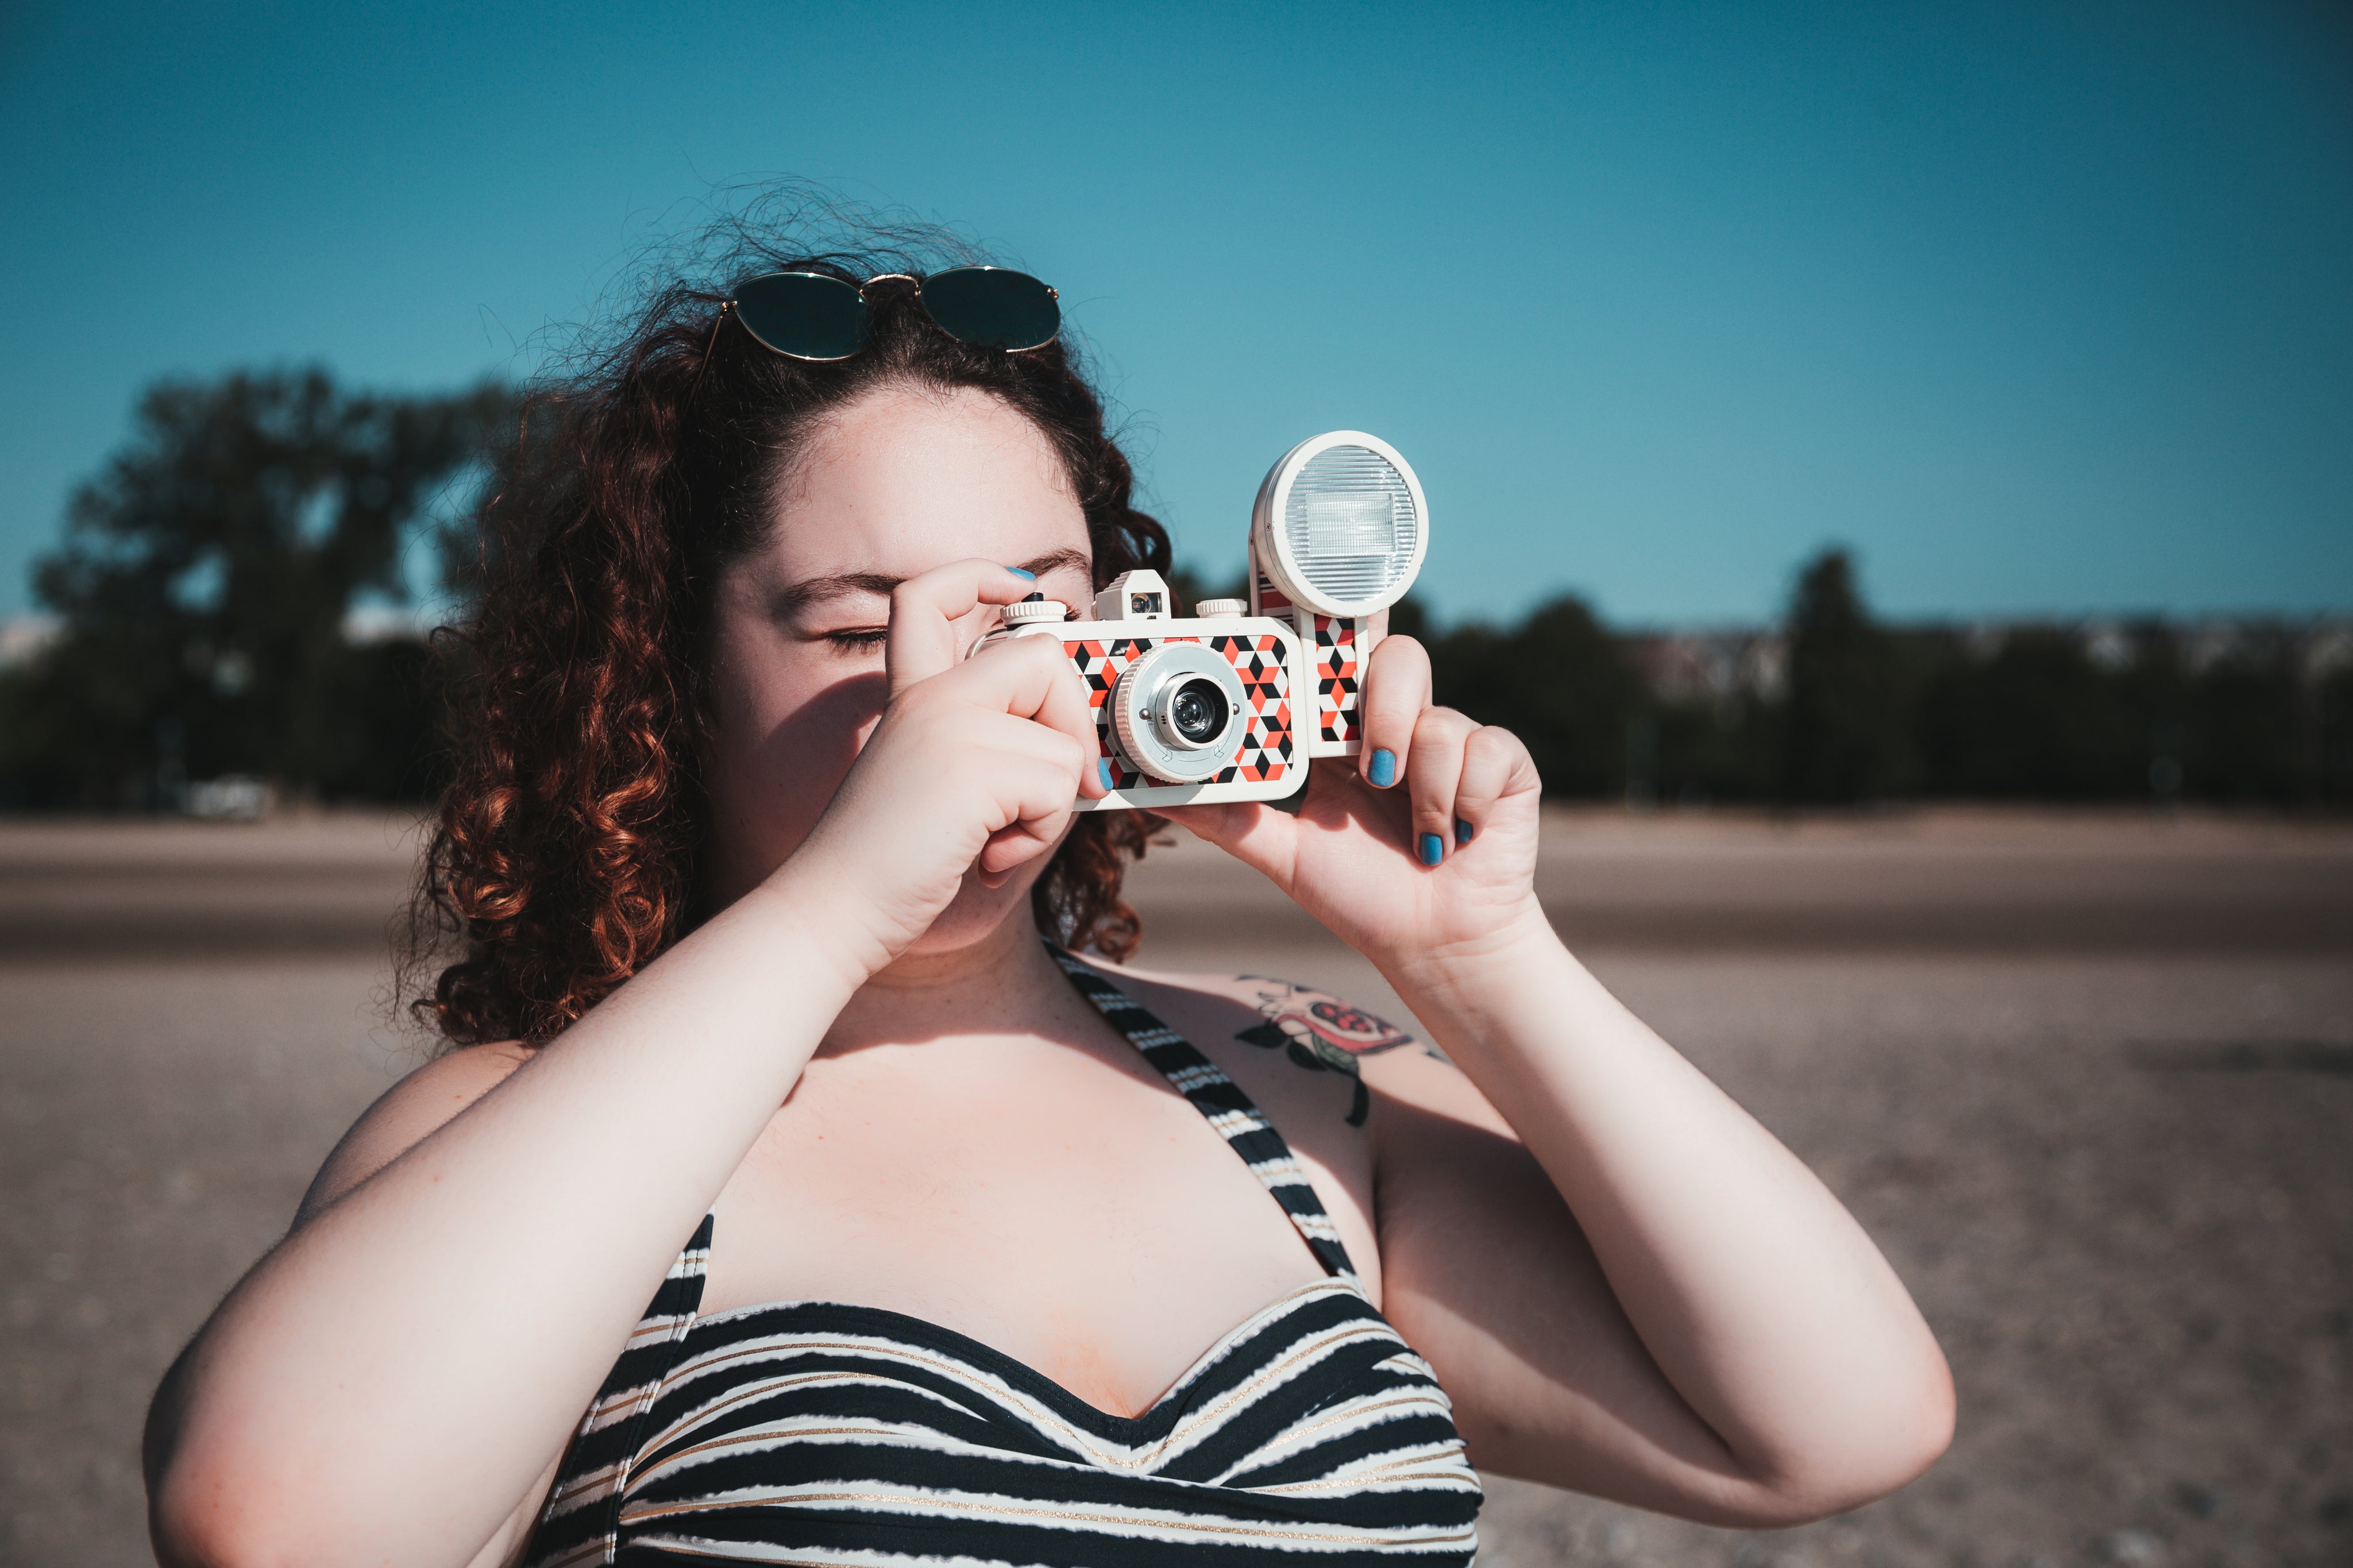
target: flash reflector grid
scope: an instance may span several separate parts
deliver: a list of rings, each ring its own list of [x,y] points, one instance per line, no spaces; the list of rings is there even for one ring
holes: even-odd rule
[[[1262,498],[1260,525],[1267,533],[1279,585],[1296,602],[1326,616],[1366,615],[1400,598],[1417,574],[1427,546],[1427,517],[1419,485],[1400,456],[1377,438],[1353,431],[1333,433],[1302,444],[1271,472]]]

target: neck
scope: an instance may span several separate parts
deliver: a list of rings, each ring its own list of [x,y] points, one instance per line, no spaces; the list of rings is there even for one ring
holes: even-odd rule
[[[827,1033],[823,1049],[840,1052],[871,1045],[932,1039],[945,1036],[1035,1031],[1045,1019],[1065,1011],[1075,994],[1032,928],[1025,900],[976,942],[944,950],[924,951],[921,944],[871,978],[852,997]]]

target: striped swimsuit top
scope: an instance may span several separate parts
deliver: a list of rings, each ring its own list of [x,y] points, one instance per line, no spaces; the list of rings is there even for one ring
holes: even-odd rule
[[[1073,956],[1051,950],[1074,985],[1226,1138],[1290,1217],[1328,1275],[1271,1303],[1221,1337],[1150,1408],[1130,1418],[1103,1412],[1023,1363],[955,1331],[897,1312],[829,1301],[776,1302],[705,1316],[697,1313],[714,1227],[707,1215],[668,1276],[572,1438],[522,1560],[533,1568],[735,1563],[891,1568],[924,1564],[1167,1568],[1203,1563],[1332,1568],[1405,1558],[1429,1564],[1469,1564],[1482,1492],[1431,1368],[1404,1342],[1364,1293],[1336,1231],[1284,1141],[1233,1081],[1180,1037]]]

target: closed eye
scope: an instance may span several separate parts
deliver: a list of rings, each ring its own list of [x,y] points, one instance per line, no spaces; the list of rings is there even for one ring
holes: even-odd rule
[[[888,638],[888,626],[849,628],[826,634],[823,640],[845,651],[866,650],[881,647]]]

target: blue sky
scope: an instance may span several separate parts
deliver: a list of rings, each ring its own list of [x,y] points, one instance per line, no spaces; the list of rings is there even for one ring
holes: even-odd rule
[[[2327,6],[2073,3],[2062,5],[1046,6],[42,6],[0,11],[0,615],[27,607],[26,563],[58,539],[64,497],[123,437],[137,392],[158,376],[319,360],[353,383],[421,390],[532,370],[553,325],[580,319],[630,257],[740,179],[788,172],[956,225],[1056,284],[1131,432],[1150,499],[1187,558],[1216,572],[1239,563],[1250,499],[1267,463],[1305,434],[1353,425],[1389,437],[1421,472],[1436,524],[1423,592],[1443,616],[1511,616],[1553,592],[1578,592],[1619,624],[1726,622],[1773,614],[1799,560],[1828,541],[1854,546],[1875,604],[1903,616],[2353,608],[2353,28]]]

